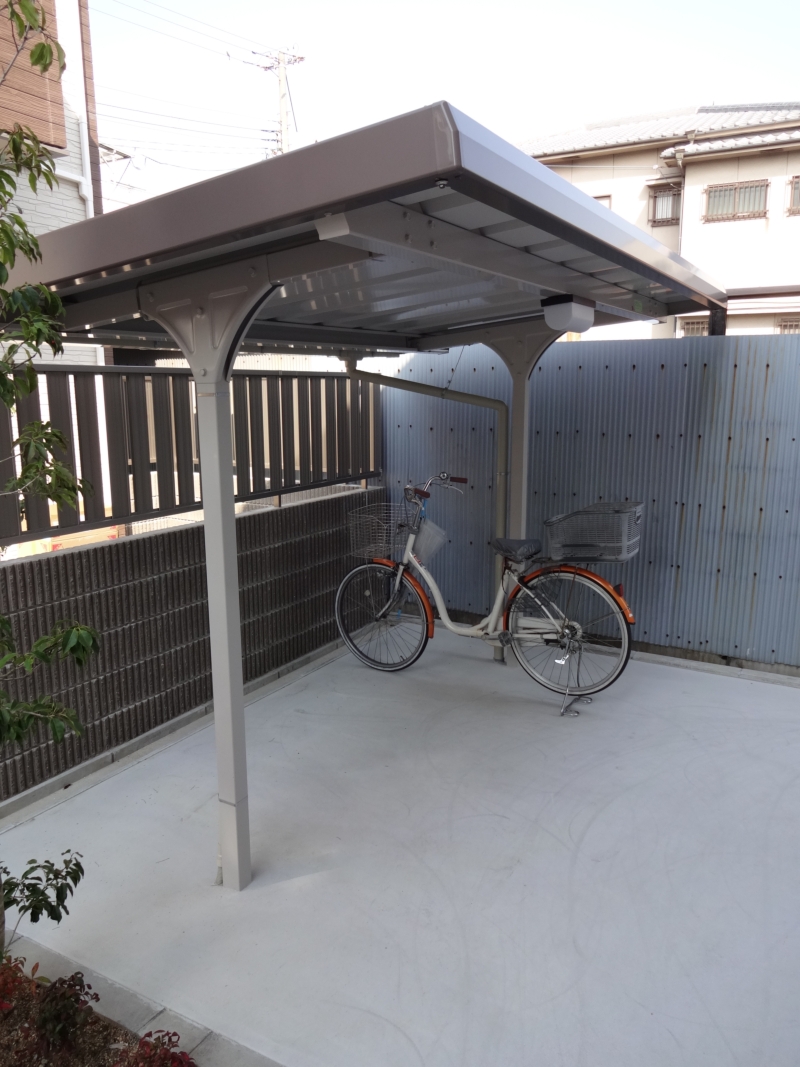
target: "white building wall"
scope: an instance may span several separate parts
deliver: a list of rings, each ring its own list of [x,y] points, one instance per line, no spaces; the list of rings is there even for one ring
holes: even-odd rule
[[[800,173],[800,150],[792,152],[769,152],[746,156],[722,158],[692,162],[686,166],[681,253],[692,262],[699,264],[726,288],[746,288],[800,284],[800,267],[797,262],[800,243],[800,216],[787,215],[789,178]],[[767,218],[704,222],[707,186],[760,179],[769,179]]]
[[[800,150],[764,152],[709,159],[685,159],[681,225],[653,227],[649,221],[650,187],[645,183],[659,177],[659,145],[651,148],[618,151],[600,156],[580,157],[571,165],[553,165],[554,171],[593,197],[611,196],[611,209],[650,234],[662,244],[696,264],[726,289],[755,289],[771,286],[793,288],[800,285],[800,216],[788,216],[789,180],[800,173]],[[761,179],[770,180],[767,219],[704,222],[707,186]],[[788,316],[800,314],[800,298],[784,298],[777,307],[776,301],[765,298],[738,308],[733,300],[730,305],[727,331],[732,334],[780,334],[782,324]],[[672,315],[663,322],[650,325],[639,323],[594,328],[582,335],[584,340],[680,337],[683,328]]]

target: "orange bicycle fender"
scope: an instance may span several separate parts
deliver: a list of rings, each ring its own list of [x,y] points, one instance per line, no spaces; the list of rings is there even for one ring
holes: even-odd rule
[[[527,584],[536,577],[544,573],[556,571],[578,574],[589,578],[599,583],[613,598],[619,606],[629,624],[635,623],[635,618],[624,597],[620,595],[608,581],[594,572],[578,567],[566,565],[543,568],[525,576],[522,580],[520,585],[515,586],[509,597],[504,614],[504,629],[508,628],[508,613],[511,602],[518,593],[522,585]]]
[[[418,592],[422,601],[427,620],[427,635],[429,639],[434,638],[434,617],[433,610],[426,592],[421,584],[412,573],[406,570],[405,576],[414,589]],[[398,565],[395,561],[378,558],[373,558],[372,562],[378,564],[384,565],[392,569],[396,569]]]

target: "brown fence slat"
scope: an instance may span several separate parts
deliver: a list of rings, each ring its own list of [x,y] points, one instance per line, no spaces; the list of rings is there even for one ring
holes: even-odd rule
[[[233,430],[234,460],[236,476],[236,497],[241,498],[251,497],[250,476],[249,435],[247,401],[247,377],[235,377],[232,382],[233,404]]]
[[[322,413],[321,380],[317,378],[312,378],[309,383],[310,395],[310,421],[312,482],[320,482],[323,478],[323,434]]]
[[[12,446],[13,436],[11,422],[11,414],[5,404],[0,403],[0,456],[4,457],[0,465],[0,539],[5,543],[12,541],[20,535],[20,516],[17,494],[7,495],[3,492],[8,481],[16,476],[16,470],[13,460],[4,459],[12,455]]]
[[[36,532],[50,529],[50,514],[48,502],[35,495],[24,493],[26,524],[29,532]],[[39,388],[26,396],[18,398],[16,405],[18,432],[22,431],[27,424],[41,419]]]
[[[350,472],[350,457],[348,423],[348,401],[347,392],[348,380],[344,378],[336,378],[337,433],[337,464],[336,471],[337,477],[346,477]]]
[[[176,375],[171,378],[172,383],[175,447],[177,466],[179,500],[181,506],[195,504],[194,470],[191,417],[191,385],[189,377]]]
[[[371,395],[372,383],[361,381],[360,389],[360,473],[368,472],[371,468]]]
[[[266,491],[264,442],[263,393],[263,377],[250,377],[248,381],[249,397],[250,448],[252,475],[252,485],[253,493],[262,493]]]
[[[125,518],[131,514],[128,423],[122,377],[115,375],[104,377],[103,382],[109,467],[112,514],[113,518]]]
[[[325,475],[328,480],[334,479],[337,475],[338,468],[337,453],[337,443],[338,439],[337,428],[336,380],[330,378],[325,381],[326,440],[326,468]]]
[[[267,419],[269,454],[270,490],[278,492],[282,487],[281,435],[280,380],[275,377],[267,377]]]
[[[172,420],[170,397],[169,378],[165,376],[152,376],[155,445],[156,449],[156,464],[159,499],[159,509],[174,508],[176,503],[175,496]]]
[[[153,510],[150,464],[150,452],[147,411],[145,377],[140,374],[129,374],[127,378],[127,394],[129,418],[134,496],[134,513],[147,512]]]
[[[293,487],[296,483],[296,467],[294,429],[294,380],[291,376],[280,378],[281,396],[282,451],[283,457],[283,487]]]
[[[53,426],[64,434],[67,440],[67,451],[58,453],[57,458],[63,462],[75,473],[76,468],[71,405],[68,375],[64,372],[48,372],[46,376],[50,421]],[[77,510],[73,507],[66,505],[58,507],[58,520],[60,529],[76,526],[79,520]]]
[[[382,445],[383,441],[382,430],[382,405],[381,384],[372,382],[373,433],[372,448],[372,470],[378,472],[382,471]]]
[[[309,379],[304,376],[298,376],[297,381],[298,409],[299,466],[299,484],[308,484],[311,480],[311,452],[309,404]]]
[[[350,384],[350,470],[353,475],[357,475],[362,470],[361,447],[361,421],[360,398],[362,382],[351,379]]]
[[[80,372],[74,375],[77,420],[82,479],[88,481],[93,491],[83,496],[85,522],[99,522],[106,518],[105,514],[97,404],[96,375]]]

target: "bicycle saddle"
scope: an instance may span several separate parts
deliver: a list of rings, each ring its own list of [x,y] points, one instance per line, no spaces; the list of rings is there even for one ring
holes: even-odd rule
[[[489,542],[494,551],[498,554],[517,563],[522,563],[541,554],[542,548],[541,542],[536,539],[520,539],[496,538]]]

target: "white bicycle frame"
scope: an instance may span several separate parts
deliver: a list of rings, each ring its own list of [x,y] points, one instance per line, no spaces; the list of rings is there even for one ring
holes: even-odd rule
[[[413,551],[417,531],[412,530],[409,534],[402,561],[402,567],[398,569],[397,587],[398,589],[404,567],[417,572],[424,580],[431,592],[442,623],[452,633],[462,636],[481,639],[500,648],[504,644],[500,636],[504,631],[502,621],[505,605],[513,586],[509,586],[509,579],[525,593],[532,594],[513,572],[505,568],[498,586],[493,606],[489,614],[477,623],[472,625],[456,623],[451,619],[440,590],[433,576]],[[555,619],[537,599],[537,603],[546,611],[550,619],[525,619],[524,628],[527,636],[533,639],[547,635],[553,636],[559,629],[559,620]],[[424,521],[424,513],[421,507],[418,521]],[[560,621],[565,622],[563,614]],[[551,604],[549,608],[558,608]]]

